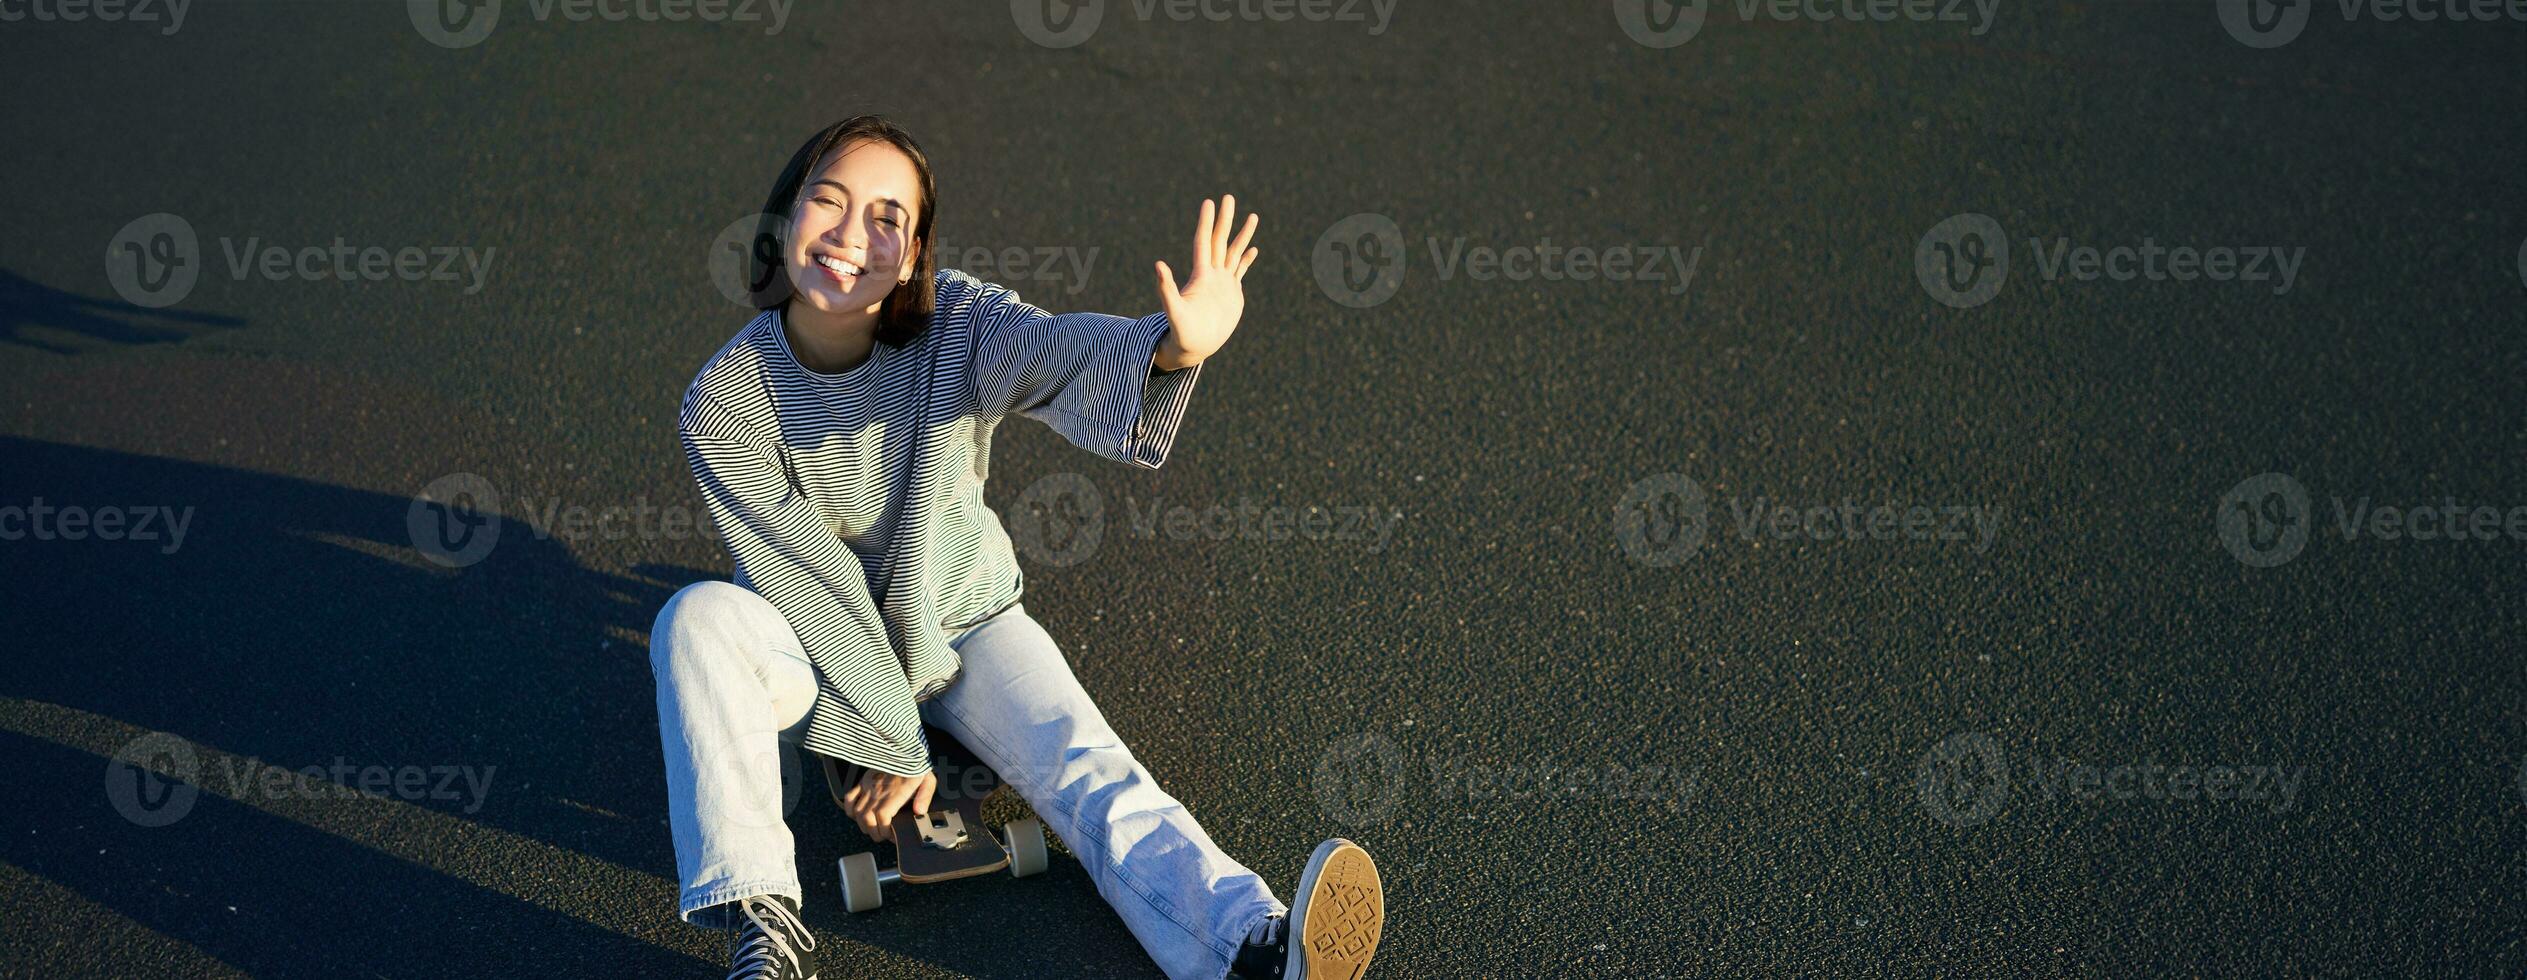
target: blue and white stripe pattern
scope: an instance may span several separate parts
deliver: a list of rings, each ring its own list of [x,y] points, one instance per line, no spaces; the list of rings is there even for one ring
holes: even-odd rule
[[[703,499],[735,561],[735,581],[768,599],[789,623],[819,675],[819,692],[803,743],[814,752],[911,777],[929,770],[916,703],[950,683],[960,664],[946,637],[1017,602],[1023,583],[1007,534],[983,500],[991,436],[1010,411],[1043,421],[1077,446],[1109,458],[1154,468],[1164,462],[1201,369],[1154,373],[1150,357],[1170,326],[1163,312],[1136,320],[1099,314],[1050,315],[1003,288],[951,270],[938,273],[936,310],[930,328],[900,350],[878,343],[867,361],[842,374],[819,374],[800,366],[788,347],[777,309],[759,314],[706,364],[683,397],[680,437]]]

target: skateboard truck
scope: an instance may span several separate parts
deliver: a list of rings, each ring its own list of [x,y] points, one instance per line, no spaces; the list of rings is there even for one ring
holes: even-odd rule
[[[942,807],[914,820],[914,825],[924,846],[940,850],[954,850],[965,846],[970,839],[959,813],[955,809]]]

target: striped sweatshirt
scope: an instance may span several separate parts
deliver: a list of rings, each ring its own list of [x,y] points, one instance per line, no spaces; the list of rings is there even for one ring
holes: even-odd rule
[[[735,582],[766,598],[783,614],[817,672],[819,687],[803,742],[812,751],[906,777],[930,769],[917,704],[950,684],[960,665],[947,637],[1016,603],[1024,583],[1007,534],[982,493],[994,428],[1011,412],[1041,420],[1075,445],[1105,457],[1153,468],[1164,463],[1201,368],[1156,372],[1150,358],[1170,327],[1163,312],[1136,320],[1093,313],[1050,315],[1005,288],[950,270],[936,274],[937,301],[931,326],[900,350],[878,342],[864,362],[841,374],[824,374],[802,367],[786,342],[779,309],[762,312],[721,349],[690,384],[679,412],[680,438],[702,498],[735,563]]]

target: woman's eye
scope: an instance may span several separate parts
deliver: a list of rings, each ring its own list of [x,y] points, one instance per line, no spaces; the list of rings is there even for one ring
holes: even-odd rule
[[[897,220],[891,217],[881,217],[878,219],[880,223],[890,227],[897,227],[899,224]]]

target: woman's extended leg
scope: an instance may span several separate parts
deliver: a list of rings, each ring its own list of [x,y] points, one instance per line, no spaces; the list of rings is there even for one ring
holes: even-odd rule
[[[1251,926],[1286,909],[1256,874],[1224,854],[1179,802],[1163,791],[1123,745],[1077,681],[1050,635],[1015,605],[955,641],[963,666],[958,680],[923,706],[924,720],[953,734],[1022,795],[1086,866],[1099,890],[1163,971],[1173,978],[1222,977]]]
[[[678,913],[690,923],[713,928],[733,928],[739,919],[731,903],[754,896],[783,895],[795,906],[801,899],[793,839],[783,820],[800,789],[796,750],[783,743],[801,730],[816,695],[815,673],[790,628],[770,601],[729,582],[703,581],[680,589],[661,610],[651,633],[651,654],[668,793],[670,822],[681,884]]]

